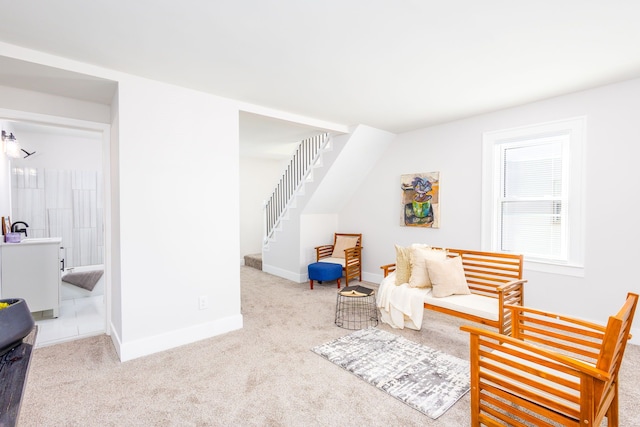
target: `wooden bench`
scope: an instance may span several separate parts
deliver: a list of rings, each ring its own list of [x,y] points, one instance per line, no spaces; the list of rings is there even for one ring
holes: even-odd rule
[[[600,426],[606,416],[609,427],[619,426],[618,397],[618,376],[638,300],[638,294],[629,293],[624,304],[615,315],[610,316],[606,326],[563,315],[519,306],[509,306],[513,322],[512,337],[471,326],[462,326],[461,330],[470,332],[471,426],[557,426],[591,427]]]
[[[501,334],[510,332],[511,324],[511,311],[504,307],[509,304],[514,305],[523,305],[524,299],[524,285],[527,281],[522,279],[523,273],[523,255],[455,249],[446,249],[449,257],[461,256],[466,280],[473,297],[471,303],[494,307],[495,313],[485,314],[474,314],[469,312],[468,308],[457,304],[464,302],[468,299],[457,296],[441,298],[427,297],[424,304],[425,309],[429,309],[493,327]],[[388,264],[380,267],[383,271],[385,277],[395,270],[395,264]]]

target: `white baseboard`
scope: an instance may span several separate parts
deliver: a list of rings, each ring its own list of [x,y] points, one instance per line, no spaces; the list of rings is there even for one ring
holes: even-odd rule
[[[123,343],[112,324],[111,332],[111,336],[115,346],[121,362],[125,362],[131,360],[202,340],[210,338],[229,332],[243,328],[243,318],[241,314],[229,317],[220,319],[154,336],[143,338],[135,341]]]
[[[303,283],[308,281],[308,275],[304,274],[296,273],[275,267],[269,265],[263,264],[262,267],[262,271],[280,277],[290,280],[296,283]]]
[[[363,281],[371,282],[372,283],[380,284],[384,277],[382,274],[378,274],[368,273],[363,271],[362,276]]]

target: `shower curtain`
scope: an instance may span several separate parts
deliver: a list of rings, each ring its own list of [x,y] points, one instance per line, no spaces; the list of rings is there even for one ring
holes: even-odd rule
[[[61,237],[64,250],[65,267],[73,267],[89,265],[103,264],[104,255],[103,218],[104,220],[102,174],[94,171],[58,170],[39,168],[17,167],[11,170],[12,202],[12,221],[23,221],[29,224],[27,231],[30,237]]]

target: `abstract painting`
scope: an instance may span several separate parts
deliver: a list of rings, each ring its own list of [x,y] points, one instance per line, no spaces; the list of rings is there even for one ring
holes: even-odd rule
[[[418,173],[401,175],[401,188],[402,198],[401,225],[406,226],[435,228],[439,228],[440,219],[439,208],[439,196],[440,172],[431,172],[429,173]]]

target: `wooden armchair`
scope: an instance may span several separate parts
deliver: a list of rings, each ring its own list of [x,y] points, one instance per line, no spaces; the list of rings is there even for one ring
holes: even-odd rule
[[[471,387],[471,426],[500,426],[599,426],[606,416],[610,427],[618,426],[618,373],[628,339],[638,299],[638,294],[629,293],[625,303],[616,315],[610,317],[606,326],[519,306],[509,306],[513,317],[512,337],[469,326],[462,326],[461,329],[470,333]]]
[[[349,286],[349,280],[357,278],[360,281],[362,281],[362,265],[361,261],[362,241],[362,234],[334,233],[334,241],[332,245],[324,245],[316,247],[316,262],[323,262],[336,263],[342,265],[345,278],[346,286]],[[355,246],[352,245],[355,241]]]

